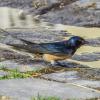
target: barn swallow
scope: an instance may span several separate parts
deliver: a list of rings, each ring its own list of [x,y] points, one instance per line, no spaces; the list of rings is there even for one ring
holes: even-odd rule
[[[33,43],[29,41],[23,39],[19,39],[24,43],[24,45],[12,44],[7,44],[19,49],[23,49],[27,51],[28,52],[36,54],[42,55],[43,59],[48,62],[51,62],[52,65],[56,63],[53,62],[57,61],[56,62],[60,60],[63,60],[71,58],[74,54],[78,48],[79,48],[83,45],[88,43],[86,40],[81,37],[77,36],[75,36],[71,37],[69,40],[59,41],[61,42],[46,43]]]

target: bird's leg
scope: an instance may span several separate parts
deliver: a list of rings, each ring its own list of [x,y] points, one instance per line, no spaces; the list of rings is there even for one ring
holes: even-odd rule
[[[60,62],[52,60],[51,63],[51,67],[55,68],[60,67],[67,67],[65,65],[60,63]]]
[[[55,67],[56,63],[54,60],[51,60],[51,66],[54,67]]]
[[[49,62],[45,62],[46,65],[50,67],[54,67],[53,68],[56,66],[56,62],[53,60],[51,60],[49,64]]]

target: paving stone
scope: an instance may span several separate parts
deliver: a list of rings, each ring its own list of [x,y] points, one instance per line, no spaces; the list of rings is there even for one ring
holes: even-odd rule
[[[41,66],[42,61],[41,63],[29,64],[20,64],[16,62],[9,60],[8,61],[4,61],[0,62],[0,68],[4,67],[2,68],[12,69],[16,69],[21,72],[33,71],[42,69],[43,68],[45,67],[42,65]]]
[[[70,81],[77,80],[80,78],[77,74],[79,72],[75,71],[67,71],[65,72],[61,72],[48,74],[43,75],[40,77],[47,79],[54,80],[62,82],[66,82]]]
[[[96,81],[90,80],[79,80],[72,82],[79,85],[87,86],[87,87],[100,89],[100,80]]]
[[[19,79],[5,80],[1,80],[0,83],[0,95],[4,95],[9,96],[15,98],[17,98],[19,100],[30,100],[31,97],[36,96],[39,94],[39,95],[44,96],[56,96],[61,98],[61,100],[64,100],[70,98],[68,99],[75,98],[79,100],[85,99],[88,98],[100,97],[100,93],[98,90],[97,92],[89,89],[88,88],[84,88],[80,87],[70,84],[61,83],[50,81],[40,79],[36,79],[32,78],[33,79]]]

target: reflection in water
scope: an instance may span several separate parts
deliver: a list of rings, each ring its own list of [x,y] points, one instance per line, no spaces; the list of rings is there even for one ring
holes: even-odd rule
[[[33,20],[33,16],[29,15],[26,15],[25,12],[21,11],[23,10],[10,8],[4,7],[0,7],[0,19],[2,19],[1,22],[0,27],[3,28],[16,28],[14,27],[21,28],[33,28],[34,26]]]

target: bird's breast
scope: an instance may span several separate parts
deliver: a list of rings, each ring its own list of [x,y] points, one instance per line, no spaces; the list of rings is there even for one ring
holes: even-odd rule
[[[68,59],[72,56],[66,55],[54,55],[48,54],[44,54],[43,57],[44,60],[49,62],[53,60],[55,61]]]

